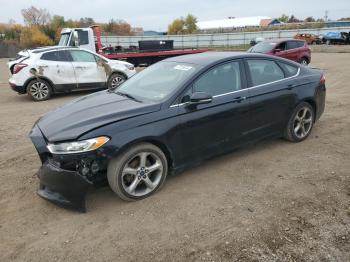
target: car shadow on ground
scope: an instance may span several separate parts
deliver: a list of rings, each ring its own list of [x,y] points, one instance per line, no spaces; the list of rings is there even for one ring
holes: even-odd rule
[[[198,186],[202,186],[206,188],[211,188],[213,185],[213,179],[200,179],[201,174],[212,170],[209,176],[222,175],[229,175],[227,172],[235,172],[229,174],[230,176],[234,176],[234,173],[239,171],[239,169],[232,171],[228,171],[224,168],[218,171],[222,167],[228,162],[235,163],[246,160],[250,154],[257,154],[262,151],[270,150],[278,146],[286,146],[295,144],[287,141],[281,138],[269,138],[251,145],[246,146],[204,161],[199,165],[188,169],[176,175],[168,175],[166,183],[162,189],[146,199],[134,202],[127,202],[120,199],[110,188],[107,184],[103,187],[91,190],[87,195],[86,201],[87,207],[87,212],[94,212],[98,210],[113,209],[118,208],[123,211],[125,205],[129,206],[135,204],[135,209],[139,202],[147,202],[148,204],[152,201],[158,202],[162,199],[164,199],[165,194],[181,194],[181,188],[190,184],[195,187]],[[222,170],[225,170],[226,174],[222,174]]]

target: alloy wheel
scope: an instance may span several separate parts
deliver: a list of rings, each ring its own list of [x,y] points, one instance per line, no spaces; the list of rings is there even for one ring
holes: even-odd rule
[[[311,111],[308,107],[302,107],[295,116],[293,124],[294,135],[300,139],[302,139],[308,135],[312,127],[313,121],[313,115]]]
[[[302,59],[301,64],[305,66],[309,65],[308,64],[307,60],[306,59]]]
[[[31,85],[29,90],[32,97],[33,97],[38,100],[41,100],[46,98],[49,94],[49,88],[45,83],[41,82],[36,82]]]
[[[111,88],[115,88],[119,86],[119,85],[125,81],[125,79],[119,75],[117,75],[113,77],[111,81]]]
[[[163,174],[163,165],[161,160],[159,156],[154,153],[150,152],[140,152],[129,159],[123,168],[121,177],[123,189],[132,196],[139,197],[148,194],[156,189],[160,182]]]

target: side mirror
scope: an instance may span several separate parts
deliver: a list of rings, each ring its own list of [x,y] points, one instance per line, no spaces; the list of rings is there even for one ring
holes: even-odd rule
[[[205,92],[194,92],[190,97],[190,99],[188,103],[190,105],[206,104],[212,102],[212,96],[209,94]]]
[[[277,48],[275,50],[274,48],[274,53],[282,52],[281,51],[281,49]]]

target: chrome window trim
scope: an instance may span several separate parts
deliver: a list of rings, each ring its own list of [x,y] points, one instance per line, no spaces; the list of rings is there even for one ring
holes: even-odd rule
[[[263,84],[258,85],[247,88],[234,91],[217,95],[213,96],[213,98],[219,97],[231,94],[245,90],[248,90],[271,84],[286,80],[299,76],[300,72],[300,67],[298,67],[298,70],[296,74],[292,76],[278,80],[271,82],[270,82]],[[182,106],[186,104],[188,104],[188,102],[184,102],[186,103],[183,103],[171,105],[168,107],[170,108]]]

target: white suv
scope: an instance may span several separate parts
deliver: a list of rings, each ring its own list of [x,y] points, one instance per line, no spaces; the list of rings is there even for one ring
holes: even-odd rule
[[[67,48],[63,47],[49,47],[30,50],[22,51],[15,60],[8,63],[9,68],[12,75],[8,81],[13,90],[21,94],[27,94],[31,96],[34,101],[41,101],[49,99],[52,93],[61,92],[67,92],[79,89],[100,88],[115,88],[136,73],[134,66],[129,63],[117,60],[111,60],[87,50],[71,47]]]

